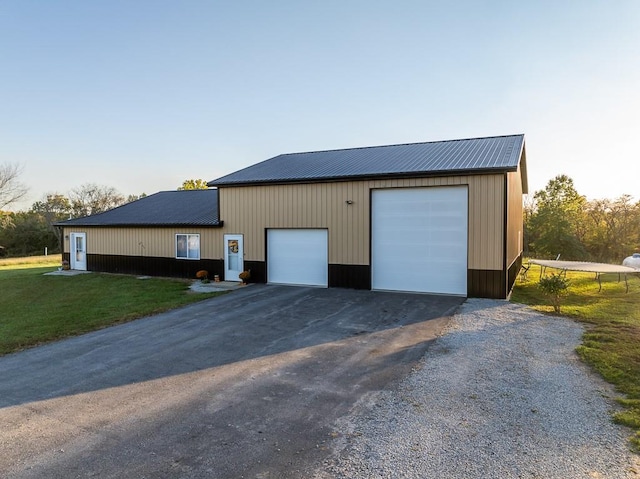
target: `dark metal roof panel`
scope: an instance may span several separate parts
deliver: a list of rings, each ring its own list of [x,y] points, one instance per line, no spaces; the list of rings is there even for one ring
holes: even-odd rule
[[[220,226],[218,215],[218,189],[209,189],[207,190],[188,190],[160,192],[140,199],[105,212],[81,218],[73,219],[57,223],[57,226],[192,226]]]
[[[344,179],[375,176],[422,175],[436,172],[440,174],[493,170],[504,171],[513,171],[517,168],[524,142],[524,135],[505,136],[371,147],[301,153],[283,154],[209,182],[209,186],[220,186],[259,183],[272,183],[302,181],[319,181],[331,179]]]

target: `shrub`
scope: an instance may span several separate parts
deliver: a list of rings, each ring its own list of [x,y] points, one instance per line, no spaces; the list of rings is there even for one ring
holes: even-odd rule
[[[209,277],[208,271],[204,270],[201,270],[196,273],[196,278],[201,280],[204,283],[210,282],[209,281],[208,275]]]
[[[247,284],[249,279],[251,276],[250,270],[246,271],[244,271],[239,274],[239,279],[241,279],[244,284]]]
[[[560,314],[561,302],[561,298],[569,293],[568,292],[569,280],[561,273],[555,274],[553,273],[548,276],[540,278],[538,285],[539,287],[545,295],[550,297],[555,312]]]

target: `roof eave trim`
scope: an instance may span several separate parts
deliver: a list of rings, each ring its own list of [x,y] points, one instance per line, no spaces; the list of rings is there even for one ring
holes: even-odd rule
[[[390,178],[388,179],[446,176],[480,175],[485,174],[498,174],[517,171],[517,164],[516,166],[489,168],[450,170],[441,170],[425,172],[410,172],[356,175],[307,178],[279,179],[275,180],[262,180],[238,182],[218,183],[214,183],[217,188],[231,187],[269,185],[273,185],[315,183],[376,180]]]
[[[216,224],[206,223],[208,224],[189,223],[120,223],[102,224],[80,223],[65,223],[67,222],[53,224],[57,227],[66,227],[70,228],[75,227],[96,227],[105,228],[109,227],[122,228],[130,227],[151,228],[175,228],[179,227],[181,228],[185,227],[194,228],[220,228],[224,226],[224,221],[220,221]]]
[[[520,154],[520,158],[519,162],[521,174],[521,180],[522,184],[523,194],[529,194],[528,176],[526,156],[526,150],[524,142],[523,143]]]

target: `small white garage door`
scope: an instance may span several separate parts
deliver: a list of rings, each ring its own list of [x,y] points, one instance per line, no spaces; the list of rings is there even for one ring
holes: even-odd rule
[[[468,191],[466,186],[449,187],[407,188],[372,190],[372,288],[382,290],[408,291],[463,295],[467,294],[467,265]]]
[[[267,281],[271,283],[328,287],[328,237],[327,230],[321,229],[267,229]]]

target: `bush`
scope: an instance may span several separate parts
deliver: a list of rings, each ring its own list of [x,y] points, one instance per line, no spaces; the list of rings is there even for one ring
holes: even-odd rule
[[[204,270],[201,270],[196,273],[196,278],[201,280],[204,283],[208,283],[209,281],[208,274],[209,276],[208,271]]]
[[[241,272],[239,275],[239,279],[241,279],[243,283],[243,284],[247,284],[251,276],[250,270],[248,270]]]
[[[568,292],[569,280],[561,273],[556,274],[552,273],[550,275],[540,278],[538,285],[539,287],[545,295],[550,297],[555,312],[560,314],[561,302],[561,298],[569,293]]]

